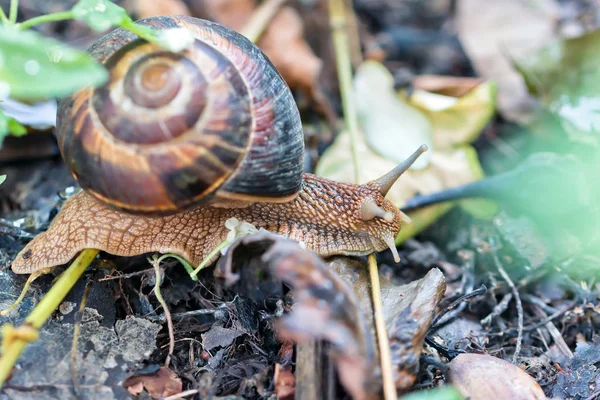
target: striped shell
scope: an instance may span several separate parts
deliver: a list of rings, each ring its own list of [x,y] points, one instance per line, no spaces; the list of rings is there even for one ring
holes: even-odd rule
[[[122,29],[118,29],[104,36],[92,45],[89,52],[110,71],[110,80],[103,87],[83,90],[60,103],[57,121],[58,143],[65,161],[82,188],[114,207],[137,213],[168,214],[218,198],[258,201],[288,201],[299,192],[302,180],[304,145],[300,117],[290,90],[272,64],[260,50],[243,36],[218,24],[190,17],[154,17],[137,22],[158,29],[181,27],[192,31],[196,39],[192,47],[179,53],[171,53]]]

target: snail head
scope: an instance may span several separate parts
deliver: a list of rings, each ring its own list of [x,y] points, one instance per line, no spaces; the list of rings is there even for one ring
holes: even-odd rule
[[[403,221],[410,223],[410,218],[395,206],[392,202],[385,198],[390,189],[400,176],[411,167],[421,154],[427,151],[427,146],[421,145],[416,151],[403,162],[386,174],[379,178],[361,186],[364,191],[356,211],[359,219],[364,223],[362,227],[363,233],[367,235],[374,248],[379,251],[389,248],[392,252],[396,263],[400,260],[395,244],[395,239],[399,232]]]

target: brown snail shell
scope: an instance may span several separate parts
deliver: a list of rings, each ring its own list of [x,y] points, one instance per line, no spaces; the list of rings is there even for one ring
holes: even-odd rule
[[[192,47],[179,53],[170,52],[123,29],[117,29],[99,39],[89,49],[90,54],[110,71],[109,81],[103,87],[83,90],[60,102],[57,122],[57,139],[63,158],[83,189],[116,208],[139,213],[171,213],[218,198],[278,202],[287,201],[296,196],[302,184],[304,146],[300,116],[288,86],[262,51],[243,36],[216,23],[185,16],[150,17],[137,23],[160,29],[179,27],[189,29],[196,39]]]

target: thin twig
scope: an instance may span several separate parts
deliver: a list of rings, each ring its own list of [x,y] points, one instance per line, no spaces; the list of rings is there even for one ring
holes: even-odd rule
[[[7,323],[3,327],[2,357],[0,359],[0,389],[9,376],[18,358],[29,342],[37,340],[39,334],[39,330],[56,309],[100,251],[96,249],[87,249],[82,251],[72,264],[61,275],[57,281],[28,316],[20,327],[16,328]]]
[[[150,269],[146,269],[126,274],[108,276],[98,279],[99,282],[118,279],[127,279],[134,276],[141,275],[145,274],[151,271],[154,271],[154,268],[148,268]]]
[[[219,308],[213,309],[202,309],[173,314],[171,316],[172,319],[175,320],[202,315],[212,315],[216,320],[220,320],[224,319],[227,314],[226,310]],[[167,321],[166,315],[159,315],[157,316],[150,316],[146,318],[154,322],[163,323]]]
[[[486,285],[481,285],[479,288],[472,291],[461,296],[455,300],[434,318],[431,324],[430,328],[430,332],[434,331],[438,329],[449,321],[455,317],[463,310],[466,305],[466,301],[474,297],[484,294],[487,290]]]
[[[507,293],[497,305],[493,308],[492,312],[482,319],[480,320],[480,324],[484,326],[489,326],[494,318],[498,317],[501,314],[508,308],[509,304],[513,297],[513,293]]]
[[[265,30],[268,24],[277,13],[281,6],[288,0],[267,0],[254,10],[253,14],[252,14],[241,31],[241,34],[248,38],[248,39],[254,43],[258,41],[260,37]]]
[[[92,287],[92,281],[88,281],[85,288],[80,304],[79,309],[75,317],[74,330],[71,351],[71,376],[76,396],[80,396],[80,386],[78,374],[78,368],[77,364],[78,360],[78,344],[81,331],[81,323],[88,297]]]
[[[190,390],[184,391],[174,395],[166,397],[162,400],[174,400],[182,398],[185,396],[197,394],[200,391],[196,389],[192,389]]]
[[[378,268],[375,255],[373,253],[368,256],[373,304],[373,310],[378,341],[381,365],[384,395],[385,400],[394,400],[398,398],[394,382],[388,334],[383,317],[383,310]]]
[[[160,268],[160,262],[162,261],[162,257],[153,262],[154,267],[156,276],[155,280],[154,293],[157,299],[163,308],[167,321],[170,345],[169,343],[169,351],[165,361],[165,367],[169,366],[171,358],[174,352],[174,345],[175,345],[173,324],[170,312],[168,306],[166,302],[162,296],[160,289],[161,281],[161,276],[162,272]]]
[[[512,363],[516,365],[519,354],[521,350],[523,335],[523,309],[521,299],[518,290],[512,281],[507,273],[502,266],[496,252],[492,251],[492,256],[497,269],[502,277],[510,287],[514,296],[517,310],[518,322],[518,332],[517,341],[513,358]]]

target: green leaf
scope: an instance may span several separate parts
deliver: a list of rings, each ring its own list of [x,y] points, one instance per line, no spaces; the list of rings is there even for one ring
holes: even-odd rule
[[[125,9],[107,0],[82,0],[72,8],[74,18],[85,22],[93,29],[97,31],[104,31],[110,28],[119,26],[129,31],[147,41],[156,43],[172,51],[179,51],[193,43],[194,37],[188,29],[178,28],[159,30],[153,29],[152,27],[135,23]]]
[[[464,400],[464,396],[453,386],[443,386],[445,387],[438,388],[419,391],[410,393],[399,398],[399,400]]]
[[[542,102],[550,112],[559,117],[562,127],[569,133],[574,135],[581,134],[596,134],[600,129],[600,71],[598,67],[600,60],[600,29],[579,37],[555,41],[551,44],[525,58],[513,61],[523,76],[531,93],[539,97]]]
[[[93,29],[97,31],[104,31],[112,27],[121,27],[148,41],[155,42],[159,41],[157,31],[150,27],[138,24],[134,22],[125,9],[107,0],[82,0],[72,8],[74,18],[85,22]]]
[[[88,54],[64,45],[57,41],[45,37],[33,31],[21,31],[10,26],[0,26],[0,98],[10,96],[16,99],[40,99],[67,96],[84,87],[97,86],[103,84],[108,78],[108,72]]]
[[[7,135],[20,136],[24,135],[28,132],[25,127],[13,118],[8,116],[0,108],[0,146],[4,139]]]
[[[122,25],[132,21],[126,10],[107,0],[80,0],[72,9],[73,14],[76,19],[86,22],[91,28],[97,31],[104,31],[114,26],[122,26]]]
[[[0,186],[6,179],[7,175],[5,174],[1,175],[0,176]]]

